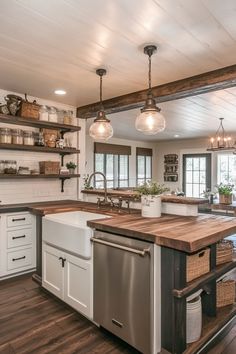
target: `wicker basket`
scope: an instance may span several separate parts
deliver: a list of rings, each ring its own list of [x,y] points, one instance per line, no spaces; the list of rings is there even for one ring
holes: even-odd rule
[[[235,300],[235,281],[233,280],[227,280],[225,281],[219,281],[217,284],[217,307],[221,307],[233,304]]]
[[[210,250],[211,249],[207,248],[205,249],[200,251],[192,255],[188,256],[187,257],[186,278],[187,282],[199,277],[204,274],[209,272],[210,270]]]
[[[216,265],[219,265],[224,263],[231,262],[233,257],[233,242],[229,240],[222,240],[217,244],[216,255]]]
[[[25,100],[22,100],[20,108],[19,113],[20,116],[26,118],[39,119],[39,110],[40,106],[35,102],[37,101],[30,102],[28,101],[27,96],[25,93]]]
[[[41,161],[40,163],[39,161],[39,166],[40,174],[50,175],[53,174],[57,174],[58,176],[60,169],[60,163],[55,161]]]

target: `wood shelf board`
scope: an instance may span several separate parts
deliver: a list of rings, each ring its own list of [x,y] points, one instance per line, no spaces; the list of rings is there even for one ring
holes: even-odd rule
[[[47,147],[26,145],[10,144],[6,144],[0,143],[0,149],[11,150],[16,150],[29,151],[38,152],[55,153],[63,155],[72,154],[77,154],[81,151],[74,148],[66,148],[62,149],[58,148],[53,148]]]
[[[70,174],[66,175],[58,174],[46,175],[42,174],[34,175],[26,175],[8,174],[2,174],[4,175],[0,175],[0,179],[23,179],[27,178],[31,179],[38,178],[55,178],[64,179],[75,178],[80,177],[80,174]]]
[[[32,118],[27,118],[15,116],[0,114],[0,122],[2,123],[18,125],[35,127],[36,128],[40,128],[57,129],[66,132],[73,132],[80,131],[82,127],[71,125],[63,124],[50,122],[37,120]]]
[[[215,317],[208,317],[204,315],[203,316],[203,320],[202,335],[200,339],[194,343],[188,344],[187,348],[184,352],[183,354],[192,354],[197,353],[198,349],[199,350],[207,343],[211,340],[213,336],[217,334],[235,315],[236,317],[236,304],[232,305],[226,306],[225,307],[218,309],[217,310],[217,316]]]
[[[236,259],[235,259],[231,262],[229,262],[218,266],[213,270],[206,274],[205,274],[198,278],[188,283],[186,287],[182,289],[173,289],[173,295],[178,298],[186,297],[192,294],[209,282],[215,279],[217,279],[226,273],[230,271],[235,268],[236,268]]]

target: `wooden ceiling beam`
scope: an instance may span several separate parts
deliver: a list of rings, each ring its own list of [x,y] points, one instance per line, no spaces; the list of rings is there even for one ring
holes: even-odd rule
[[[188,97],[206,93],[213,91],[225,89],[231,87],[236,86],[236,65],[234,65],[201,74],[172,82],[153,87],[152,91],[157,103],[159,103]],[[142,107],[147,95],[147,90],[143,90],[104,100],[103,103],[106,114],[110,114]],[[83,106],[77,108],[77,117],[85,119],[95,117],[100,107],[99,102],[94,103]]]

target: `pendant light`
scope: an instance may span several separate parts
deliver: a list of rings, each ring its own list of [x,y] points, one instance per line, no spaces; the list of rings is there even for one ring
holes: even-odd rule
[[[164,130],[165,128],[165,120],[164,116],[160,113],[161,109],[158,107],[156,105],[155,99],[153,98],[151,86],[151,57],[158,48],[154,45],[149,45],[144,47],[144,54],[148,55],[149,65],[148,82],[149,84],[147,98],[144,106],[141,110],[141,112],[136,119],[135,126],[137,130],[147,135],[154,135]]]
[[[93,139],[98,140],[105,141],[112,137],[113,135],[113,129],[110,123],[110,121],[105,115],[102,99],[102,79],[105,74],[106,74],[106,70],[104,69],[98,69],[97,68],[96,73],[100,78],[100,109],[98,113],[96,118],[90,127],[89,132],[89,134]]]
[[[225,130],[223,126],[223,122],[224,118],[219,118],[220,122],[220,124],[215,134],[215,137],[211,137],[210,140],[210,147],[207,148],[207,151],[211,151],[230,150],[235,149],[235,148],[232,143],[232,138],[226,134]]]

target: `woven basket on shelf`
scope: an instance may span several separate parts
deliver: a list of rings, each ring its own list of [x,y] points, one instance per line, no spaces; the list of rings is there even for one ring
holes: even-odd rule
[[[235,281],[233,280],[227,280],[225,281],[219,281],[217,284],[217,307],[221,307],[233,304],[235,300]]]
[[[216,255],[216,265],[219,265],[224,263],[231,262],[233,257],[233,242],[229,240],[222,240],[217,244]]]
[[[186,278],[187,282],[199,277],[204,274],[209,272],[210,270],[210,250],[211,249],[207,248],[205,249],[200,251],[192,255],[187,256],[187,262],[186,273],[187,271]]]

